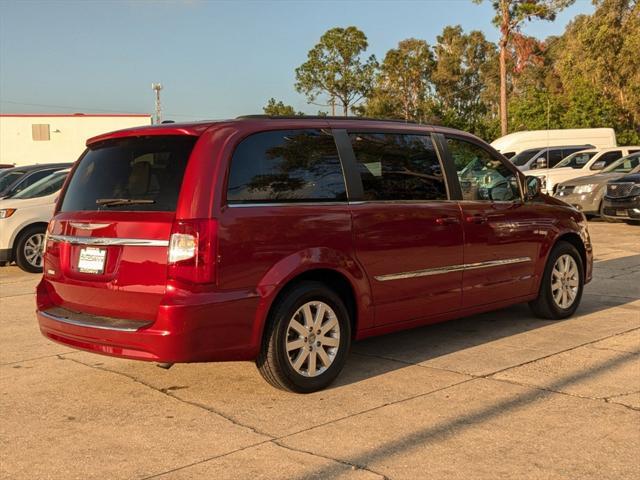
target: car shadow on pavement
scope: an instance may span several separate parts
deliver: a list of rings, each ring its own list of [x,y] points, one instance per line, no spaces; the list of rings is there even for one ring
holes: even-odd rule
[[[595,278],[585,289],[580,306],[574,316],[562,321],[543,320],[534,316],[526,304],[519,304],[498,310],[363,340],[354,343],[349,363],[332,388],[360,381],[398,369],[436,359],[451,354],[502,340],[506,341],[492,344],[491,348],[496,352],[500,349],[540,349],[536,352],[543,354],[547,351],[560,350],[571,338],[556,338],[553,333],[514,338],[522,334],[547,327],[556,328],[563,323],[579,321],[583,317],[613,308],[622,307],[640,313],[640,306],[627,305],[635,300],[640,299],[640,295],[628,291],[622,286],[615,288],[606,288],[606,294],[590,293],[590,288],[597,282],[609,281],[623,283],[615,279],[622,275],[640,275],[638,268],[640,264],[640,255],[631,255],[626,257],[597,261],[595,268]],[[460,373],[485,374],[492,370],[499,370],[499,363],[486,351],[479,351],[476,358],[466,359],[472,364],[469,371]],[[371,369],[355,358],[363,356],[389,360]],[[579,326],[574,333],[578,342],[582,330]],[[630,276],[627,284],[635,284]],[[526,352],[522,352],[517,358],[522,358]],[[529,354],[535,358],[536,350]],[[513,366],[505,363],[504,368]],[[559,347],[553,346],[556,341]]]
[[[409,453],[413,450],[419,449],[424,452],[431,445],[462,434],[466,430],[474,428],[481,424],[493,422],[497,419],[526,407],[533,402],[538,402],[566,390],[568,386],[575,384],[587,379],[593,379],[613,369],[621,367],[630,362],[637,362],[638,352],[621,352],[618,356],[605,361],[594,367],[560,378],[543,389],[526,389],[523,393],[510,397],[505,400],[491,403],[485,407],[473,410],[467,413],[456,415],[452,418],[430,425],[425,428],[416,428],[410,433],[397,437],[390,441],[372,446],[370,442],[362,446],[362,452],[355,455],[338,455],[339,462],[345,462],[356,467],[384,476],[381,472],[375,470],[375,464],[395,455]],[[334,463],[308,474],[303,478],[333,478],[343,472],[344,463]],[[358,438],[363,432],[353,432],[355,445]]]

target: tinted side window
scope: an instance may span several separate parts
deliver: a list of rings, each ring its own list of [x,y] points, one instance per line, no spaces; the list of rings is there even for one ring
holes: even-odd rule
[[[612,151],[603,154],[602,156],[597,159],[591,167],[592,171],[595,164],[599,164],[604,163],[604,167],[608,166],[618,159],[622,158],[622,151]]]
[[[19,184],[18,189],[22,190],[40,180],[52,174],[56,170],[50,169],[46,170],[40,170],[35,172],[31,174],[27,174],[21,183]]]
[[[353,133],[349,134],[362,180],[365,200],[447,200],[447,193],[441,167],[430,136],[387,133]]]
[[[564,158],[563,151],[561,150],[552,150],[547,153],[547,163],[549,168],[553,167],[558,163]]]
[[[238,145],[231,161],[227,197],[228,203],[330,201],[339,201],[346,200],[346,189],[340,161],[332,133],[324,130],[288,130],[262,132],[249,136]]]
[[[512,201],[520,198],[517,176],[497,159],[492,157],[486,150],[472,143],[454,138],[447,138],[448,148],[454,160],[464,200]]]

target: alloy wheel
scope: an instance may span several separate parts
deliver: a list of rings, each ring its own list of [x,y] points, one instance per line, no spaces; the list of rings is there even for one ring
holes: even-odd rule
[[[320,301],[312,301],[306,303],[299,308],[292,317],[289,322],[286,335],[286,352],[291,366],[298,374],[308,377],[315,377],[320,375],[329,368],[337,355],[340,343],[340,326],[336,315],[333,309],[325,303]]]
[[[31,266],[39,268],[42,267],[42,262],[44,241],[45,233],[37,233],[30,236],[26,241],[24,245],[24,256],[27,261]]]
[[[567,309],[571,307],[575,301],[578,294],[580,279],[579,269],[575,260],[570,254],[562,254],[555,262],[552,272],[551,287],[553,299],[557,306],[563,309]]]

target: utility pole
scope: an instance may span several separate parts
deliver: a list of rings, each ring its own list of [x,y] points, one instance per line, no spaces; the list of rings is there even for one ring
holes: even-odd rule
[[[163,87],[161,83],[152,83],[151,85],[153,90],[155,91],[155,123],[159,125],[162,121],[161,103],[160,96],[160,92]]]

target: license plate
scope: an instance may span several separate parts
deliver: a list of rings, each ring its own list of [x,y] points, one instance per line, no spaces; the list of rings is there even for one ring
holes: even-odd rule
[[[616,216],[620,216],[625,217],[627,216],[627,210],[616,210]]]
[[[106,255],[106,250],[92,247],[87,247],[80,250],[78,262],[78,270],[83,273],[100,274],[104,272],[104,268]]]

